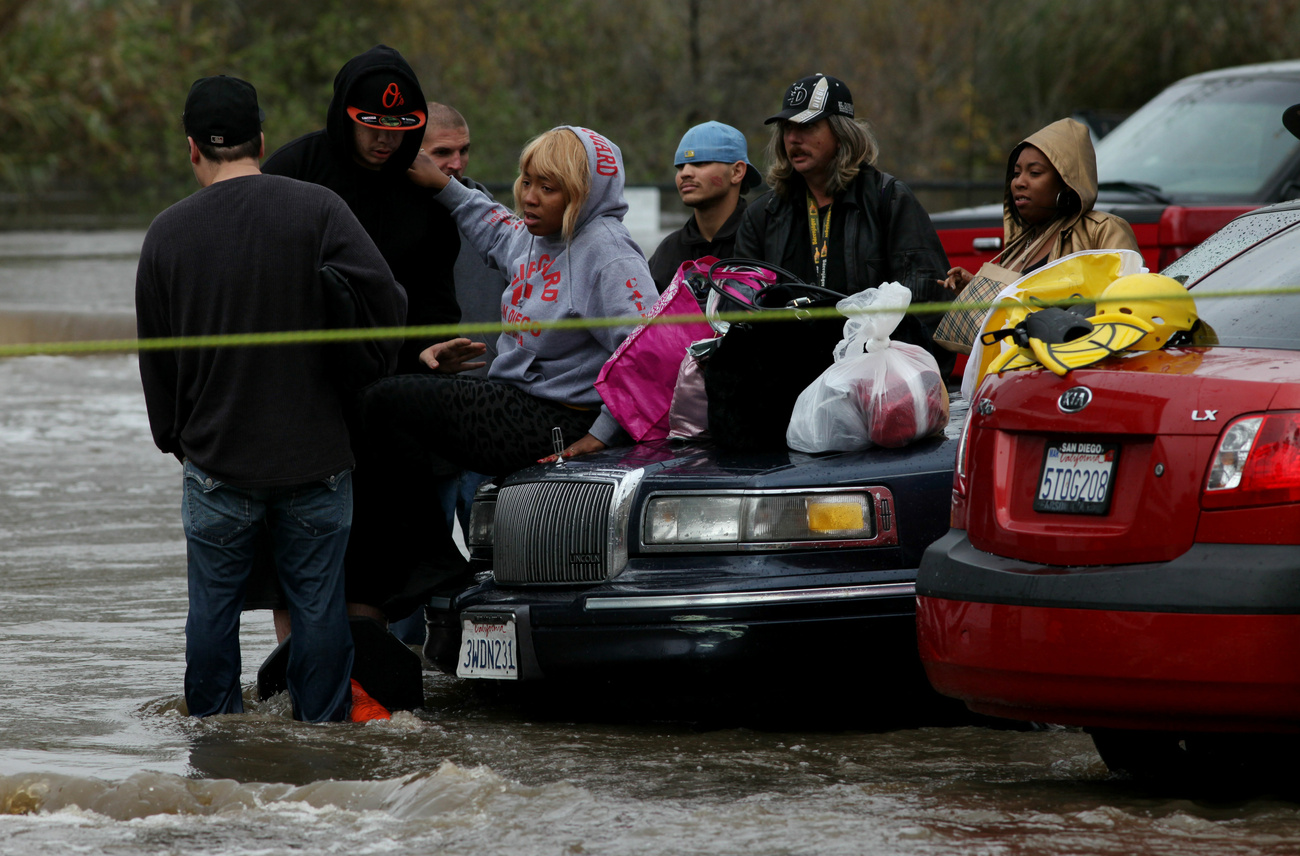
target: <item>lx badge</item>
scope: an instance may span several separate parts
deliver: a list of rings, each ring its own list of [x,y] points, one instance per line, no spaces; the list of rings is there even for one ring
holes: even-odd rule
[[[1194,421],[1216,421],[1217,410],[1207,410],[1203,412],[1198,410],[1193,410],[1190,418]]]

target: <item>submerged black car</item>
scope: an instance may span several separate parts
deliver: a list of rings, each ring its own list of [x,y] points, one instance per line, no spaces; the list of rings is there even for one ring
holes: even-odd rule
[[[956,439],[965,415],[964,404],[954,399],[947,433],[905,447],[813,456],[795,452],[736,453],[693,442],[663,441],[610,450],[557,464],[533,466],[479,490],[467,539],[478,583],[429,607],[425,655],[443,671],[468,679],[528,682],[742,681],[773,668],[789,676],[914,681],[923,686],[915,644],[915,575],[924,548],[947,531]]]

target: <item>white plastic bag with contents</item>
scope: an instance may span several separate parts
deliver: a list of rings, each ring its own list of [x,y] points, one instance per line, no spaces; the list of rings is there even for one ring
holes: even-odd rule
[[[834,362],[797,399],[786,437],[789,448],[808,453],[862,450],[876,445],[897,448],[942,430],[948,421],[948,395],[934,357],[921,347],[888,339],[910,306],[911,292],[898,283],[889,283],[848,296],[837,303],[837,309],[847,316],[844,339],[835,347]]]

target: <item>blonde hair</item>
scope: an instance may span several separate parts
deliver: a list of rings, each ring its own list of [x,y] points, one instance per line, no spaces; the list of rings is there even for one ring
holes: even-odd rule
[[[565,201],[562,231],[562,238],[566,241],[571,240],[576,229],[579,215],[591,189],[591,175],[587,152],[578,136],[566,128],[554,128],[539,135],[528,142],[520,154],[519,175],[514,185],[515,212],[522,217],[522,176],[526,171],[536,180],[542,180],[557,185]]]
[[[854,120],[837,114],[827,117],[831,130],[839,145],[833,161],[827,189],[833,196],[846,189],[857,176],[862,164],[874,165],[878,156],[878,144],[866,120]],[[767,148],[768,167],[765,179],[779,196],[789,196],[791,189],[791,180],[796,173],[789,159],[784,145],[783,134],[788,122],[781,121],[774,124]]]

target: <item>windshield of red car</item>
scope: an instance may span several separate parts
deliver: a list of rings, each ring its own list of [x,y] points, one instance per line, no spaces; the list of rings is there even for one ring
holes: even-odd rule
[[[1283,109],[1300,101],[1300,80],[1227,76],[1175,84],[1140,109],[1099,142],[1096,149],[1099,181],[1150,184],[1175,202],[1267,201],[1264,197],[1286,163],[1295,155],[1300,144],[1282,125]]]

